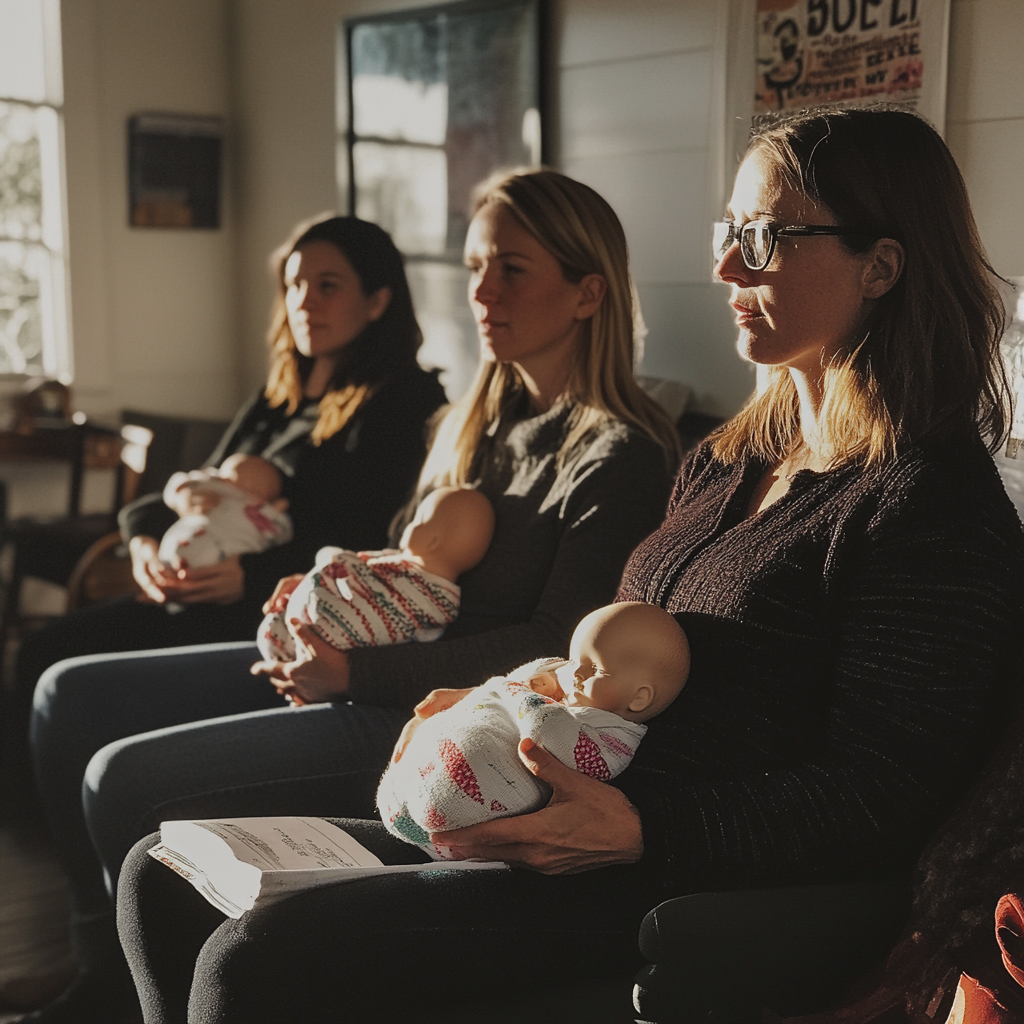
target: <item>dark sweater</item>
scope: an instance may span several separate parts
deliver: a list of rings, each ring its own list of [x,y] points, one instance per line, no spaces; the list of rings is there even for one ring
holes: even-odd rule
[[[391,518],[409,497],[426,452],[426,421],[445,401],[444,391],[435,375],[414,367],[395,374],[355,415],[344,428],[316,447],[309,438],[318,417],[318,400],[307,400],[289,417],[284,407],[270,408],[261,390],[242,408],[206,464],[217,466],[234,453],[256,454],[272,462],[283,474],[283,495],[288,498],[295,538],[289,543],[260,553],[242,555],[247,601],[262,604],[282,576],[309,570],[320,547],[330,544],[357,550],[384,548]],[[157,493],[135,500],[122,511],[120,521],[125,539],[142,534],[159,538],[176,518]]]
[[[473,686],[539,656],[567,654],[569,638],[580,617],[612,599],[623,567],[633,547],[661,521],[671,485],[663,450],[645,434],[612,420],[583,440],[559,470],[555,461],[572,407],[567,401],[540,415],[529,415],[522,404],[507,412],[482,444],[478,458],[479,486],[495,506],[495,535],[482,563],[458,579],[463,592],[459,617],[438,643],[357,649],[350,652],[350,695],[355,700],[409,709],[432,688]]]
[[[670,708],[652,721],[635,761],[616,782],[641,812],[645,846],[643,866],[668,894],[711,888],[862,877],[906,870],[994,742],[994,716],[1009,686],[1020,682],[1018,653],[1024,630],[1024,531],[979,439],[915,447],[878,474],[846,468],[821,474],[800,472],[783,498],[757,515],[743,519],[757,481],[766,468],[758,463],[722,466],[705,445],[692,456],[678,478],[665,522],[630,558],[618,598],[653,602],[674,613],[692,640],[693,662],[689,684]]]

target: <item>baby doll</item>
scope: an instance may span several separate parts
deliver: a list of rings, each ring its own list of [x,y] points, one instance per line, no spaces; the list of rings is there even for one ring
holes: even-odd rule
[[[220,467],[173,474],[165,487],[164,502],[181,517],[164,533],[159,550],[159,559],[174,570],[211,565],[238,554],[262,551],[292,539],[292,525],[285,511],[288,501],[280,497],[282,484],[279,471],[269,462],[257,456],[236,454],[226,459]]]
[[[413,521],[406,527],[397,550],[355,552],[328,546],[318,552],[315,565],[293,591],[272,608],[259,628],[257,643],[264,660],[291,661],[296,657],[295,639],[288,625],[294,618],[310,626],[323,639],[338,649],[437,639],[458,613],[461,591],[455,580],[481,561],[493,537],[494,513],[488,498],[471,488],[441,487],[429,494],[418,507]]]
[[[581,620],[572,636],[569,661],[552,657],[530,662],[504,678],[495,676],[453,706],[422,721],[403,750],[397,751],[382,779],[376,800],[383,822],[393,834],[441,859],[449,859],[447,848],[431,844],[428,833],[449,831],[495,818],[527,813],[542,808],[550,796],[550,788],[527,769],[518,756],[519,741],[529,737],[567,766],[603,781],[613,778],[628,766],[647,727],[641,723],[664,710],[680,692],[689,674],[690,655],[685,634],[669,613],[653,605],[623,602],[598,609]]]

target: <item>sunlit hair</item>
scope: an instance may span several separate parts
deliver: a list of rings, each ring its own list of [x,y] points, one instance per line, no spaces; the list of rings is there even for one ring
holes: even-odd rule
[[[761,153],[782,183],[833,213],[837,223],[857,231],[839,240],[852,253],[867,252],[879,238],[896,239],[906,252],[901,278],[876,304],[861,340],[824,370],[822,420],[832,464],[882,465],[907,443],[930,437],[950,437],[980,430],[994,452],[1004,437],[1010,421],[1010,393],[997,346],[1006,324],[1005,306],[995,286],[996,276],[984,253],[961,174],[940,135],[922,118],[905,110],[883,107],[853,109],[820,109],[763,121],[754,128],[748,154]],[[785,367],[772,367],[766,388],[714,435],[714,454],[728,463],[750,455],[771,463],[781,461],[800,441],[799,402],[793,381]]]
[[[663,448],[670,468],[678,464],[679,442],[675,428],[660,407],[642,391],[634,376],[635,347],[640,316],[629,272],[627,243],[621,224],[608,203],[591,188],[553,170],[500,171],[476,187],[471,208],[474,215],[487,204],[503,207],[556,259],[566,280],[575,284],[590,274],[600,274],[607,283],[607,292],[595,315],[584,321],[566,393],[575,403],[558,459],[561,465],[571,450],[597,425],[615,418],[644,431]],[[473,475],[475,457],[486,430],[496,421],[506,400],[522,386],[519,374],[511,363],[483,362],[468,393],[448,410],[441,422],[421,477],[421,486],[469,483]]]
[[[285,266],[290,255],[307,243],[322,241],[332,244],[348,259],[359,279],[364,295],[370,296],[385,286],[391,290],[391,298],[382,316],[365,327],[361,334],[342,349],[335,371],[319,404],[319,415],[310,437],[316,446],[339,431],[394,372],[414,365],[422,337],[415,315],[401,256],[388,233],[376,225],[353,217],[327,216],[300,223],[289,238],[270,258],[278,288],[268,334],[271,362],[265,394],[272,409],[286,404],[289,415],[294,413],[302,399],[304,385],[315,360],[299,353],[289,326],[285,304]]]

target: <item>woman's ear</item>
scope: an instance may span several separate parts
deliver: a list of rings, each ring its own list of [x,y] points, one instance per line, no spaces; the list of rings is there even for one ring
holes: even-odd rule
[[[868,254],[869,258],[864,275],[864,293],[866,298],[877,299],[886,294],[898,281],[904,267],[905,255],[902,245],[896,240],[889,238],[883,238],[876,241]]]
[[[392,289],[386,286],[383,286],[370,296],[370,303],[368,308],[369,320],[374,322],[380,319],[386,311],[391,300],[392,296]]]
[[[580,320],[588,319],[594,315],[601,304],[607,291],[607,281],[602,274],[592,273],[584,276],[579,283],[579,300],[575,319]]]

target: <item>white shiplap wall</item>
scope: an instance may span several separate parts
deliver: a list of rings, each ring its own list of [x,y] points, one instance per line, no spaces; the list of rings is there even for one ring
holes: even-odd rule
[[[723,163],[723,95],[727,5],[710,1],[681,3],[671,0],[646,0],[641,4],[625,4],[611,0],[564,0],[556,23],[558,160],[563,170],[600,191],[621,216],[630,246],[633,271],[649,330],[642,369],[645,373],[685,381],[695,388],[696,403],[707,412],[732,413],[753,387],[753,374],[734,352],[735,330],[723,287],[710,282],[709,225],[721,204]]]
[[[965,176],[983,242],[994,267],[1003,276],[1024,277],[1024,2],[1020,0],[953,0],[951,11],[949,74],[946,139]]]

